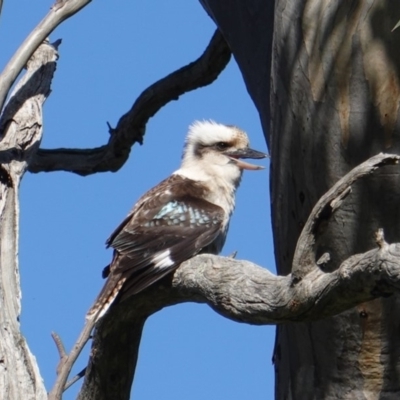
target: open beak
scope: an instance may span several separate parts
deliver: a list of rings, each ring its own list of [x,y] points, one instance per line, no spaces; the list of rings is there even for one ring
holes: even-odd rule
[[[244,149],[239,149],[232,151],[228,151],[224,153],[240,168],[248,170],[260,170],[266,168],[264,167],[248,163],[241,160],[242,159],[260,159],[268,157],[267,154],[251,149],[248,148]]]

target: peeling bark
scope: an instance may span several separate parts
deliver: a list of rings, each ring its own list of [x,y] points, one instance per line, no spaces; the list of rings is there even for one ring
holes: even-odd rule
[[[30,352],[24,338],[20,332],[19,322],[21,293],[20,289],[18,257],[19,207],[19,185],[22,177],[28,166],[32,156],[39,146],[42,135],[42,106],[50,92],[50,85],[56,66],[57,53],[53,46],[46,44],[42,44],[28,62],[26,73],[16,86],[0,119],[0,130],[1,134],[0,149],[0,311],[0,389],[1,397],[5,399],[19,399],[36,400],[47,399],[46,391],[34,357]]]

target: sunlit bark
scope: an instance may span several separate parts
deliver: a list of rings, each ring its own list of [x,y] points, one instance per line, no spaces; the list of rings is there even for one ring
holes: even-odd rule
[[[42,137],[42,106],[50,92],[50,86],[56,65],[57,51],[52,45],[42,44],[27,64],[27,71],[15,88],[0,120],[1,139],[0,144],[0,301],[0,393],[2,398],[14,400],[18,399],[37,400],[47,399],[46,391],[35,359],[31,353],[20,331],[19,318],[21,307],[21,296],[18,261],[19,213],[19,188],[20,182],[34,154],[38,148]]]

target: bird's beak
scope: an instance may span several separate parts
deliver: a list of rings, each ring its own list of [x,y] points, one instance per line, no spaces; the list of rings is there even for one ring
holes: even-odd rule
[[[260,170],[266,168],[261,166],[248,163],[241,160],[242,159],[250,158],[251,159],[260,159],[268,157],[268,155],[264,153],[252,149],[247,148],[243,149],[238,149],[231,151],[224,152],[239,168],[249,170]]]

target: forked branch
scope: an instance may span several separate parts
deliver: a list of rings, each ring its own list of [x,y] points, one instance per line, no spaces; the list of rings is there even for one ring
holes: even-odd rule
[[[172,100],[176,100],[183,94],[212,83],[218,76],[230,60],[231,52],[225,40],[220,32],[216,30],[208,46],[202,55],[195,61],[179,69],[153,84],[141,93],[129,111],[121,117],[116,127],[110,130],[110,137],[108,143],[100,147],[88,149],[40,149],[30,166],[30,172],[70,171],[85,176],[93,173],[110,171],[114,172],[123,166],[129,156],[132,146],[136,143],[142,143],[148,121],[153,116],[164,106]]]
[[[86,322],[84,328],[79,336],[70,353],[67,355],[63,344],[60,337],[55,333],[53,331],[52,335],[59,353],[60,361],[57,370],[57,377],[54,385],[48,396],[48,400],[60,400],[65,387],[70,372],[79,355],[89,339],[94,326],[94,319]]]
[[[328,220],[332,215],[341,205],[344,199],[351,191],[351,186],[354,182],[362,177],[373,173],[376,169],[389,164],[396,164],[400,161],[400,156],[396,155],[390,155],[381,153],[369,159],[352,170],[342,178],[324,195],[320,199],[314,207],[305,225],[297,242],[292,265],[292,276],[295,281],[300,279],[310,271],[315,269],[317,261],[315,257],[315,249],[316,237],[322,222]]]
[[[314,262],[298,282],[294,285],[292,276],[277,276],[264,269],[249,262],[208,255],[199,255],[181,264],[172,277],[168,277],[144,292],[112,307],[110,311],[99,323],[94,335],[91,356],[79,400],[118,398],[128,398],[135,367],[143,324],[147,317],[166,306],[189,301],[207,304],[220,314],[232,320],[258,325],[313,320],[335,315],[358,304],[380,296],[385,296],[400,290],[400,244],[387,245],[380,231],[377,235],[378,248],[348,258],[333,272],[325,272]],[[298,247],[297,259],[303,260],[302,251],[313,252],[313,236],[321,218],[329,219],[335,208],[339,207],[351,184],[361,177],[384,165],[397,163],[400,157],[396,155],[381,154],[368,160],[341,179],[315,206],[306,225],[307,231],[301,237],[310,246]]]

